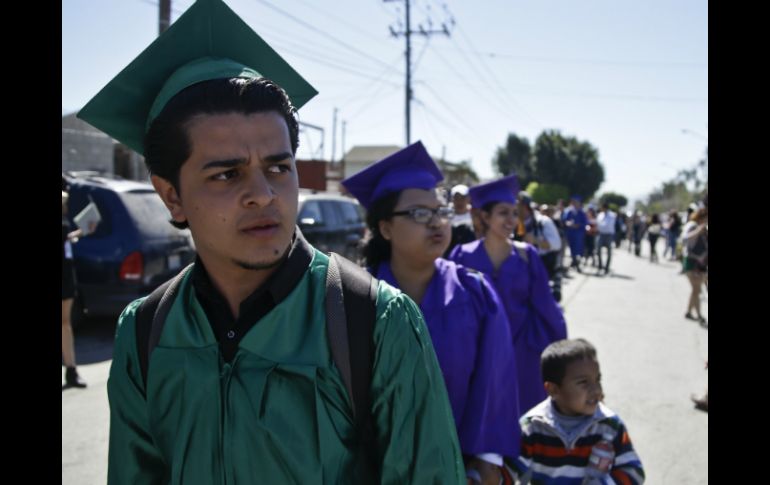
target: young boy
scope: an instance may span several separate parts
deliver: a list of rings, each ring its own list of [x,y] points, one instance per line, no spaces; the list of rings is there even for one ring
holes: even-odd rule
[[[559,340],[546,347],[541,356],[541,367],[544,385],[549,397],[526,413],[521,419],[522,444],[520,457],[510,465],[510,471],[518,476],[519,483],[548,484],[641,484],[644,480],[644,472],[639,458],[634,450],[623,422],[616,414],[601,403],[603,396],[600,371],[595,348],[584,339]]]

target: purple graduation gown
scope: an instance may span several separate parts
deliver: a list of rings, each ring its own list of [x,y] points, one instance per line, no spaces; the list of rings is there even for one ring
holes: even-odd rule
[[[455,421],[462,452],[467,455],[494,453],[513,458],[519,455],[520,439],[519,413],[516,379],[516,358],[509,344],[511,340],[510,327],[499,299],[488,279],[482,274],[475,272],[439,257],[435,262],[436,270],[419,305],[424,316],[445,382]],[[376,276],[394,286],[399,287],[389,263],[381,263]]]
[[[566,235],[570,249],[570,254],[574,257],[582,257],[584,252],[586,228],[588,221],[586,213],[582,209],[577,209],[571,206],[562,213],[562,221],[566,221],[570,220],[574,222],[575,226],[566,229]]]
[[[527,244],[528,265],[519,255],[515,248],[496,272],[481,239],[455,248],[450,255],[450,259],[462,265],[482,272],[490,278],[505,308],[511,328],[517,361],[519,398],[519,409],[523,414],[546,398],[540,369],[540,356],[545,347],[553,342],[567,337],[566,323],[562,312],[549,289],[547,272],[534,247]]]

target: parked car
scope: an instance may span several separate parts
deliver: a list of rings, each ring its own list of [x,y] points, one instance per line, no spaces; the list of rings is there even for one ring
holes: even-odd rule
[[[317,192],[301,189],[299,195],[299,202],[297,223],[307,241],[321,251],[326,252],[333,251],[357,263],[360,256],[360,244],[366,232],[365,215],[365,210],[355,199],[335,194]]]
[[[149,183],[113,178],[91,172],[63,172],[63,182],[67,182],[69,194],[68,215],[73,228],[75,216],[93,200],[102,218],[94,233],[80,239],[73,247],[73,253],[77,284],[77,293],[73,306],[72,322],[75,326],[86,316],[117,316],[128,303],[149,293],[195,259],[195,247],[189,231],[176,229],[169,222],[170,217],[167,209]]]

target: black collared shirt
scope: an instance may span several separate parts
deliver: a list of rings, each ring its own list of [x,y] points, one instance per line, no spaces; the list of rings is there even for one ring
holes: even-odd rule
[[[201,260],[197,257],[192,276],[193,287],[210,323],[225,361],[230,362],[234,357],[243,336],[263,317],[283,301],[296,286],[305,273],[312,259],[313,249],[306,241],[299,230],[295,229],[292,245],[282,263],[266,282],[240,303],[239,319],[235,319],[226,300],[213,284]]]

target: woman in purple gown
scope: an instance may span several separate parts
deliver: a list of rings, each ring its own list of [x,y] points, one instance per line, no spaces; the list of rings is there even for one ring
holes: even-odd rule
[[[451,252],[449,259],[464,266],[475,269],[487,275],[492,282],[504,306],[510,324],[517,361],[518,379],[519,410],[523,414],[546,397],[540,370],[540,356],[545,347],[553,342],[567,337],[566,324],[561,310],[550,291],[547,272],[534,247],[528,244],[513,241],[510,236],[516,224],[516,197],[519,189],[516,176],[513,175],[496,181],[470,188],[471,201],[474,208],[480,208],[480,217],[484,227],[484,238],[457,247]]]
[[[367,266],[375,276],[402,290],[418,304],[424,316],[444,378],[468,475],[482,483],[499,483],[501,458],[518,456],[520,435],[515,356],[510,345],[512,337],[504,310],[488,279],[482,274],[441,258],[449,244],[451,211],[436,194],[435,187],[444,177],[419,141],[341,182],[367,209],[367,223],[372,235],[364,251]]]

